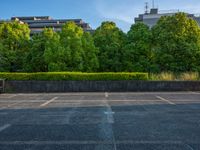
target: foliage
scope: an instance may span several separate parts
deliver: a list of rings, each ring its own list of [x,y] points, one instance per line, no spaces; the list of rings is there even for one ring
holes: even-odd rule
[[[48,68],[46,62],[45,64],[44,55],[45,47],[46,43],[50,37],[50,35],[46,34],[45,36],[46,28],[42,33],[33,35],[32,39],[30,40],[30,44],[29,51],[28,51],[24,65],[24,70],[30,72],[38,72],[42,71],[43,72],[48,71]]]
[[[33,72],[63,71],[82,71],[89,72],[96,71],[99,65],[97,57],[98,49],[95,47],[92,36],[88,33],[83,32],[82,28],[78,27],[74,22],[67,22],[63,27],[60,33],[55,32],[52,28],[46,29],[41,33],[33,36],[30,45],[30,50],[27,56],[25,65],[26,71]]]
[[[97,53],[98,51],[94,44],[92,37],[89,33],[84,33],[82,29],[83,28],[78,27],[74,22],[68,22],[63,26],[62,30],[59,34],[55,32],[51,29],[47,29],[44,31],[45,35],[51,35],[46,42],[44,55],[45,61],[48,65],[48,71],[83,71],[90,72],[94,71],[98,68],[98,64]]]
[[[165,81],[196,81],[200,80],[200,74],[197,72],[185,72],[181,73],[165,72],[161,72],[163,73],[151,74],[150,74],[149,78],[150,80]]]
[[[180,80],[187,81],[193,81],[200,80],[200,74],[197,72],[188,72],[184,73],[181,73],[181,75],[179,77]]]
[[[122,60],[122,53],[123,53],[122,49],[124,45],[125,41],[125,34],[118,28],[114,22],[103,22],[100,27],[98,27],[94,34],[94,39],[95,45],[100,51],[98,57],[100,66],[99,71],[112,71],[117,72],[123,70],[122,68],[123,66],[121,62]]]
[[[167,81],[173,81],[177,79],[175,78],[177,78],[175,74],[171,72],[160,72],[162,73],[154,74],[150,74],[150,80],[154,80]]]
[[[66,71],[67,69],[67,65],[69,58],[69,52],[63,47],[62,46],[60,42],[60,35],[52,30],[53,29],[45,29],[44,31],[44,35],[49,38],[46,40],[44,54],[44,60],[48,67],[48,71]]]
[[[63,47],[64,47],[66,52],[68,53],[66,57],[68,56],[67,65],[68,71],[82,71],[84,67],[83,64],[83,59],[84,51],[82,47],[82,41],[81,41],[83,34],[83,30],[82,28],[77,26],[74,22],[68,22],[63,26],[62,31],[60,34],[61,38],[61,43]]]
[[[0,24],[0,67],[0,71],[9,71],[11,72],[20,71],[24,68],[22,68],[25,54],[26,54],[28,48],[28,44],[30,37],[30,31],[27,24],[21,24],[20,22],[16,21],[12,22],[7,23],[7,22]]]
[[[177,73],[168,72],[164,72],[157,74],[152,74],[148,75],[147,73],[130,73],[122,72],[114,73],[110,72],[102,73],[92,73],[72,72],[49,72],[43,73],[45,72],[33,73],[14,73],[0,72],[0,79],[13,80],[28,80],[47,81],[54,81],[58,80],[59,81],[71,81],[69,80],[76,81],[103,81],[110,80],[114,81],[125,80],[144,80],[163,81],[196,81],[200,80],[200,74],[197,72],[188,72],[176,74]]]
[[[84,62],[83,66],[84,64],[84,69],[81,71],[89,72],[93,72],[98,70],[99,66],[99,61],[97,56],[99,53],[99,49],[95,47],[94,43],[93,38],[90,33],[85,32],[83,35],[82,40],[82,47],[84,51],[83,62]]]
[[[146,25],[142,23],[133,24],[130,30],[127,34],[127,41],[126,45],[124,49],[123,56],[124,54],[123,61],[125,66],[126,66],[125,70],[128,71],[129,71],[150,72],[154,70],[155,66],[153,63],[154,59],[154,54],[151,47],[152,47],[152,41],[151,43],[152,37],[152,36],[150,28]]]
[[[47,80],[47,81],[51,80],[55,81],[56,80],[66,80],[85,81],[94,81],[113,80],[147,80],[148,78],[148,74],[144,73],[90,73],[72,72],[50,72],[48,73],[0,73],[0,78],[8,80]]]
[[[161,18],[158,23],[154,26],[152,30],[154,39],[154,43],[156,54],[156,63],[159,65],[160,71],[184,72],[187,71],[196,71],[200,69],[199,63],[200,51],[200,29],[198,24],[192,19],[187,17],[185,13],[179,13],[173,16],[166,16]]]
[[[150,28],[142,23],[133,24],[130,30],[126,35],[119,29],[114,22],[103,22],[100,27],[97,28],[93,35],[85,31],[73,22],[68,22],[64,24],[61,31],[55,33],[54,29],[44,29],[43,33],[35,34],[30,38],[30,31],[27,24],[23,24],[17,21],[0,24],[0,71],[3,72],[57,72],[61,71],[92,72],[141,72],[156,73],[165,72],[158,75],[153,73],[152,78],[160,78],[164,80],[176,80],[178,74],[185,72],[189,72],[181,75],[178,79],[185,80],[196,79],[197,75],[191,72],[200,72],[200,28],[194,20],[183,13],[178,13],[174,15],[162,17],[154,27]]]

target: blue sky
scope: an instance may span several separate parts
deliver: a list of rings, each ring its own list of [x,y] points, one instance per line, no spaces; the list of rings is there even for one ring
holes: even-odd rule
[[[128,31],[130,27],[134,22],[134,17],[138,16],[138,14],[144,12],[144,3],[148,1],[150,5],[152,0],[0,0],[0,19],[8,19],[12,16],[16,16],[47,15],[57,19],[62,18],[81,18],[85,21],[89,23],[94,29],[100,25],[102,21],[106,21],[108,20],[115,21],[119,27],[125,31]],[[169,10],[178,9],[186,12],[195,13],[200,13],[200,0],[155,0],[155,6],[158,6],[160,10]]]

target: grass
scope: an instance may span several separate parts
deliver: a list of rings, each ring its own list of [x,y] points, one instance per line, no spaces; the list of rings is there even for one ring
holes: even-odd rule
[[[193,81],[200,80],[200,74],[196,72],[189,72],[187,73],[183,73],[179,76],[180,80],[187,81]]]
[[[44,72],[34,73],[6,73],[2,72],[1,74],[0,72],[0,78],[2,78],[8,80],[23,80],[27,81],[27,80],[46,81],[110,81],[110,80],[114,81],[125,80],[148,80],[148,74],[146,73],[139,73],[135,72],[131,73],[127,73],[121,72],[115,73],[109,72],[111,73],[90,73],[72,72],[50,72],[42,73]]]
[[[130,73],[122,72],[112,73],[114,72],[106,73],[91,73],[71,72],[51,72],[41,73],[43,72],[37,73],[8,73],[0,72],[0,79],[13,80],[24,80],[53,81],[110,81],[129,80],[141,80],[160,81],[200,81],[200,73],[196,72],[192,72],[178,73],[180,74],[169,72],[164,72],[156,74],[150,74],[149,77],[147,73],[142,73],[134,72]]]
[[[155,74],[150,74],[149,79],[149,80],[162,81],[196,81],[200,80],[200,74],[197,72],[191,72],[179,73],[165,72],[161,72],[163,73]]]

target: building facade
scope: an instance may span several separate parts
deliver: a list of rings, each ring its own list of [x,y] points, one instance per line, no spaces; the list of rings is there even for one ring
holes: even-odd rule
[[[82,27],[84,31],[91,32],[93,31],[89,24],[84,22],[82,19],[54,19],[49,16],[30,16],[28,17],[13,17],[9,20],[4,20],[0,21],[0,23],[4,22],[15,21],[21,21],[19,22],[28,24],[29,27],[31,31],[31,34],[39,33],[43,31],[44,28],[51,28],[55,31],[61,31],[63,25],[68,22],[72,21],[76,23],[79,27]]]
[[[162,16],[170,16],[174,15],[180,11],[176,10],[173,10],[164,12],[163,10],[163,12],[159,12],[158,8],[153,8],[149,10],[151,11],[149,12],[147,11],[146,10],[144,14],[139,14],[139,16],[135,18],[135,23],[142,22],[150,27],[153,27],[158,21]],[[188,16],[189,17],[190,17],[197,21],[197,22],[200,26],[200,16],[195,16],[194,14],[190,14],[186,13]]]

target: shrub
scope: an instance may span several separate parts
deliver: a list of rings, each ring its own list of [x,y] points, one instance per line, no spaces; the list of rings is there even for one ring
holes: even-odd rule
[[[72,72],[49,72],[47,73],[0,73],[0,78],[2,78],[8,80],[31,80],[58,81],[88,81],[92,80],[94,81],[113,80],[111,81],[118,80],[148,80],[148,74],[146,73],[105,73],[90,73]]]
[[[200,74],[197,72],[188,72],[176,74],[177,73],[167,72],[163,72],[159,74],[151,74],[150,76],[150,80],[166,81],[195,81],[200,80]]]
[[[179,77],[180,80],[187,81],[195,81],[200,79],[199,73],[195,72],[188,72],[186,73],[182,73]]]
[[[150,75],[150,79],[153,80],[167,81],[171,81],[176,80],[176,75],[175,77],[174,73],[168,72],[163,72],[159,74],[152,74]]]

